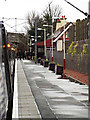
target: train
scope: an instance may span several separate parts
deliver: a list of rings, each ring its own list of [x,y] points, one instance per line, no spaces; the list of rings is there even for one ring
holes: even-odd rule
[[[5,28],[4,24],[1,20],[0,22],[0,120],[7,119],[11,120],[12,118],[13,101],[14,86],[14,82],[15,66],[15,51],[14,47],[12,50],[11,47],[9,42],[8,44],[7,36],[7,32]]]

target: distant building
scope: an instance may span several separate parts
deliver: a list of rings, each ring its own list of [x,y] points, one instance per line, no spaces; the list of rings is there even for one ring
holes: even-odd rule
[[[9,32],[7,34],[8,43],[19,43],[20,42],[19,39],[19,33],[15,33]]]
[[[20,51],[25,51],[27,46],[26,47],[26,43],[27,39],[23,33],[17,33],[9,32],[8,31],[7,36],[8,43],[12,44],[10,45],[17,49],[17,51],[22,50]]]

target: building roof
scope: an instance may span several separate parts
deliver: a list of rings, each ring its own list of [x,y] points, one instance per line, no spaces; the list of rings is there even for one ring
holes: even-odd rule
[[[67,32],[70,27],[70,25],[71,27],[73,23],[71,22],[64,28],[66,29],[62,29],[64,30],[58,35],[54,41],[55,42],[57,42],[57,40],[61,39],[62,35],[66,32]],[[68,37],[67,39],[69,39]],[[66,38],[65,39],[66,41]]]
[[[52,39],[48,39],[47,41],[46,39],[46,47],[51,47],[52,45]],[[39,43],[37,43],[37,46],[44,46],[44,41],[43,41]],[[54,42],[53,47],[56,47],[56,44]],[[53,40],[55,39],[54,37]]]

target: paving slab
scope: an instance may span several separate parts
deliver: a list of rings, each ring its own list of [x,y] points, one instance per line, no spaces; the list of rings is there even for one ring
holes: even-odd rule
[[[57,79],[61,76],[59,75],[57,75],[51,71],[49,71],[49,69],[44,67],[39,64],[35,64],[35,63],[29,60],[18,60],[17,63],[17,77],[18,83],[17,81],[18,89],[18,117],[21,118],[33,118],[37,120],[38,117],[38,119],[49,120],[81,120],[85,119],[86,120],[89,118],[90,108],[87,104],[88,104],[88,86],[86,85],[81,85],[77,83],[72,82],[68,79]]]
[[[17,60],[17,71],[16,69],[17,75],[17,85],[18,91],[17,89],[18,94],[17,99],[18,101],[17,102],[18,106],[17,104],[18,108],[18,112],[17,110],[18,114],[18,116],[16,117],[21,118],[26,118],[27,120],[27,118],[31,119],[34,118],[38,118],[40,120],[41,118],[41,116],[37,106],[34,98],[29,85],[23,70],[22,65],[20,60]],[[15,115],[14,116],[15,118]]]
[[[40,111],[42,117],[46,117],[47,114],[47,117],[49,112],[47,113],[48,110],[51,110],[52,115],[54,115],[56,119],[65,118],[72,118],[70,119],[81,118],[88,119],[89,115],[89,106],[87,106],[88,100],[88,86],[86,85],[81,85],[77,83],[72,82],[68,79],[57,79],[61,76],[59,75],[57,75],[51,71],[49,71],[49,69],[44,67],[39,64],[35,64],[31,61],[27,63],[27,61],[23,61],[23,66],[25,73],[27,77],[28,82],[31,87],[33,94]],[[49,109],[46,109],[46,107],[48,108],[49,106]],[[50,117],[50,114],[49,115]]]

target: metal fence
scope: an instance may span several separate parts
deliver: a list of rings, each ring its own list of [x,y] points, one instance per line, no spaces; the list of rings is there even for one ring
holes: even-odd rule
[[[72,56],[69,54],[67,55],[66,56],[66,68],[77,71],[84,74],[88,74],[88,55],[83,55],[81,58],[81,55],[77,54]]]
[[[72,54],[68,54],[68,56],[66,53],[66,68],[77,71],[84,74],[88,74],[88,55],[83,55],[81,58],[81,54],[76,54],[72,56],[70,55]],[[63,54],[65,53],[61,52],[54,51],[54,58],[53,59],[57,65],[58,62],[58,64],[63,65]],[[48,50],[47,53],[47,60],[48,58],[50,62],[51,61],[52,55],[51,51]]]
[[[57,65],[58,64],[63,65],[63,52],[59,52],[55,51],[53,53],[54,54],[53,59]],[[50,62],[52,60],[52,52],[48,50],[47,53],[47,60],[48,58]]]

